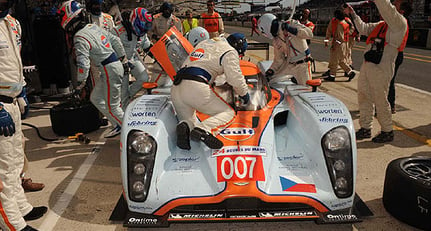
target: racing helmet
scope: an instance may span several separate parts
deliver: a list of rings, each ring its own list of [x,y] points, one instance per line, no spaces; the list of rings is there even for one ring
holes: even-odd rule
[[[201,27],[195,27],[188,32],[186,36],[187,39],[193,46],[194,47],[199,43],[202,41],[210,38],[208,31],[205,28]]]
[[[274,32],[273,26],[277,21],[277,17],[274,15],[270,13],[266,13],[260,17],[258,21],[258,28],[264,36],[270,39],[273,39],[275,33]]]
[[[236,49],[239,55],[243,56],[246,50],[247,50],[248,44],[244,34],[240,33],[234,33],[230,35],[227,38],[228,43],[234,48]]]
[[[102,14],[102,8],[103,0],[87,0],[86,3],[87,12],[88,10],[91,14],[99,16]]]
[[[81,20],[80,14],[83,10],[78,2],[73,0],[68,0],[70,1],[65,1],[61,6],[58,12],[59,12],[60,15],[61,25],[66,31],[68,31],[70,27],[76,23],[76,22]]]
[[[134,33],[139,37],[140,37],[146,34],[152,27],[152,16],[145,8],[139,7],[133,10],[130,15],[130,22],[131,22]]]

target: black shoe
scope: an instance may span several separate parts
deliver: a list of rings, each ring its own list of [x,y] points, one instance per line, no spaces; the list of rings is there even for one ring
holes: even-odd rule
[[[394,140],[394,135],[393,131],[387,132],[380,131],[382,132],[376,136],[372,139],[372,142],[377,143],[383,143],[390,142]]]
[[[396,114],[396,108],[394,106],[392,109],[391,107],[391,112],[392,114]]]
[[[356,140],[360,140],[368,138],[371,138],[371,129],[367,129],[361,128],[356,132]]]
[[[191,149],[190,142],[190,130],[186,122],[181,122],[181,123],[177,125],[176,129],[177,139],[177,146],[182,149],[189,150]]]
[[[218,139],[208,132],[202,129],[196,127],[191,131],[190,135],[191,139],[197,141],[199,140],[205,143],[209,148],[214,149],[220,149],[224,146],[223,142]]]
[[[329,77],[324,78],[325,81],[329,81],[334,82],[335,80],[335,76],[331,75],[327,76]]]
[[[353,71],[351,71],[348,75],[348,81],[351,81],[356,75],[357,74]]]
[[[330,70],[327,71],[322,74],[322,76],[330,76]]]
[[[38,231],[38,230],[28,225],[27,226],[20,230],[21,231]]]
[[[33,208],[28,214],[24,216],[24,220],[29,221],[31,220],[35,220],[43,216],[47,211],[47,207],[45,206],[40,206],[38,207],[33,207]]]
[[[344,72],[344,77],[348,77],[348,75],[349,77],[348,72]]]

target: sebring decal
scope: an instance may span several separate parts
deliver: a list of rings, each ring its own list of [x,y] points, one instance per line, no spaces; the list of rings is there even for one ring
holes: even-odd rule
[[[248,155],[224,155],[222,156],[217,156],[217,182],[234,181],[265,181],[265,176],[263,166],[262,156]]]
[[[229,127],[225,129],[220,132],[220,135],[224,138],[231,141],[244,141],[250,139],[255,133],[254,129],[250,128],[248,125],[239,123],[234,123],[229,126]]]
[[[301,192],[316,193],[316,188],[314,184],[312,184],[305,182],[299,178],[297,177],[292,176],[288,177],[291,179],[285,178],[287,177],[280,176],[280,181],[282,188],[283,191],[292,192]]]
[[[190,61],[196,61],[204,57],[205,52],[204,49],[200,48],[195,50],[190,54]]]

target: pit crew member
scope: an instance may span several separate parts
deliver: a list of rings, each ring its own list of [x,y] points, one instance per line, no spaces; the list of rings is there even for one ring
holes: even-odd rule
[[[245,36],[239,33],[233,33],[226,39],[218,37],[200,42],[186,60],[174,79],[174,85],[171,91],[171,98],[180,122],[177,126],[177,146],[182,149],[191,150],[190,139],[204,142],[210,149],[219,149],[223,147],[223,142],[216,138],[217,134],[232,122],[235,116],[235,112],[233,108],[214,92],[212,86],[217,76],[225,74],[227,83],[232,86],[234,90],[240,97],[244,104],[248,104],[250,98],[245,79],[240,69],[239,58],[247,50],[247,42]],[[211,116],[209,118],[200,123],[196,122],[196,110]]]

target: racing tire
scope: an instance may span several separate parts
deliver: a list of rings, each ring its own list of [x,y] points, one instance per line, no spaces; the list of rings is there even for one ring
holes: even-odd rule
[[[76,104],[71,101],[67,101],[59,104],[55,106],[50,109],[50,116],[53,132],[60,136],[69,136],[74,135],[77,133],[86,133],[94,131],[100,128],[101,122],[100,114],[98,110],[92,103],[88,101]]]
[[[383,195],[383,204],[386,210],[393,216],[399,220],[417,228],[431,230],[431,157],[408,157],[406,158],[401,158],[391,161],[386,170]]]

